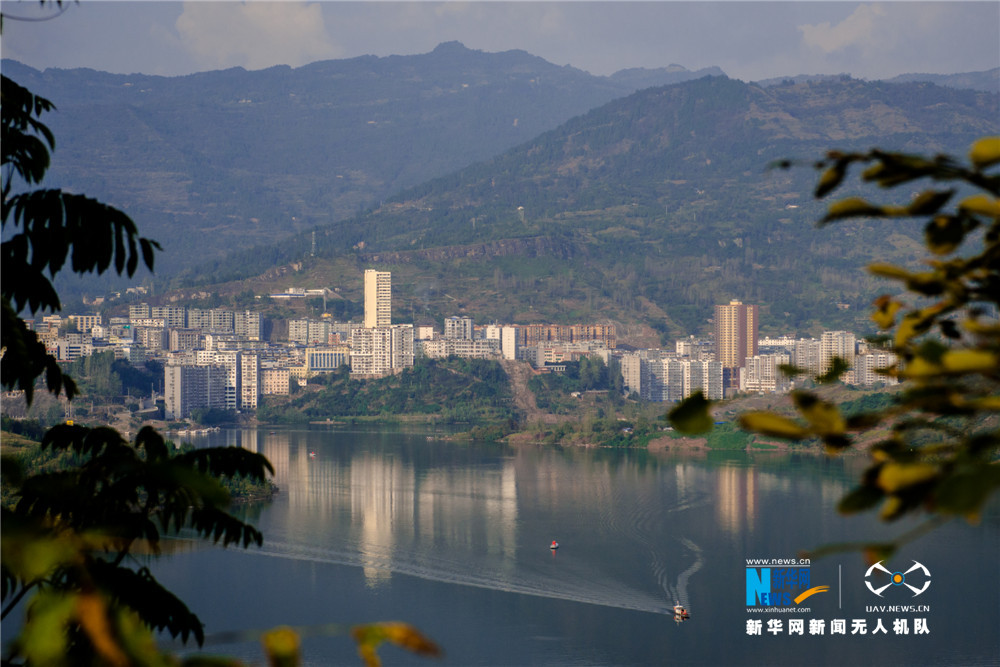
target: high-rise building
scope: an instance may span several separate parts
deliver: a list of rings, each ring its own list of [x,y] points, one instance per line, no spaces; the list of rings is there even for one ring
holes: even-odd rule
[[[241,354],[240,359],[240,375],[239,406],[241,410],[255,410],[258,406],[260,391],[260,358],[258,354]]]
[[[745,367],[747,358],[756,356],[758,352],[758,305],[746,305],[737,300],[733,300],[727,305],[715,305],[715,326],[716,360],[720,362],[725,370]]]
[[[369,269],[364,272],[364,328],[385,327],[391,326],[391,273]]]
[[[853,368],[856,354],[856,339],[854,333],[843,331],[827,331],[822,334],[820,345],[820,373],[826,373],[831,369],[833,358],[838,358],[845,362],[849,368]],[[843,380],[848,383],[853,382],[853,377],[842,376]]]
[[[193,410],[201,408],[226,408],[226,369],[212,365],[195,366],[191,365],[168,365],[164,368],[165,380],[165,416],[169,419],[178,419],[188,417]]]
[[[444,319],[444,339],[467,339],[471,340],[473,337],[473,318],[453,316]]]

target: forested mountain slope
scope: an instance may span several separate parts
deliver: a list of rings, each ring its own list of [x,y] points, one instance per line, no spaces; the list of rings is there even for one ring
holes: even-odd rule
[[[500,156],[408,190],[361,216],[317,229],[316,274],[350,292],[358,271],[371,265],[391,269],[400,299],[396,316],[403,321],[466,312],[501,321],[612,319],[627,327],[638,322],[677,336],[703,328],[714,304],[733,298],[763,305],[767,325],[784,331],[836,326],[863,326],[867,304],[880,286],[861,269],[876,256],[904,261],[915,257],[918,230],[901,223],[850,223],[816,231],[820,208],[812,199],[813,170],[769,171],[768,164],[784,157],[812,161],[831,148],[963,153],[976,137],[998,132],[998,96],[923,83],[874,83],[845,79],[764,87],[718,77],[710,78],[642,91],[597,108]],[[306,256],[310,239],[304,235],[293,242],[258,250],[211,267],[201,280],[220,281],[247,275]]]

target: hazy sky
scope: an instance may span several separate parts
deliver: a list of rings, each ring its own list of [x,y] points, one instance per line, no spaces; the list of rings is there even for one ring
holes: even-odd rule
[[[40,9],[37,0],[3,0],[2,55],[41,69],[85,67],[111,72],[173,75],[238,66],[254,70],[280,64],[299,66],[313,61],[358,56],[426,53],[443,41],[459,40],[470,48],[493,52],[519,48],[559,65],[570,65],[600,75],[631,67],[657,67],[676,64],[692,69],[717,65],[733,78],[751,80],[799,74],[848,73],[861,78],[887,78],[904,73],[948,73],[986,70],[1000,65],[1000,2],[684,2],[308,2],[127,2],[87,0],[65,4],[61,15],[49,21],[30,22],[13,19],[59,12],[51,1]]]

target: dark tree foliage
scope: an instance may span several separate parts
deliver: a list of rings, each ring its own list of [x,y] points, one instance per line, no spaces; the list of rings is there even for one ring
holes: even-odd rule
[[[4,505],[0,509],[0,619],[24,606],[25,622],[19,635],[7,644],[3,664],[60,665],[64,664],[151,665],[179,664],[157,647],[152,630],[203,643],[205,632],[197,616],[130,556],[139,542],[152,554],[160,553],[162,534],[189,532],[224,546],[262,544],[262,533],[228,513],[230,497],[225,482],[241,487],[263,482],[275,470],[263,455],[238,448],[211,448],[174,452],[155,429],[143,427],[131,443],[110,427],[87,428],[66,423],[45,432],[40,447],[67,465],[29,472],[18,457],[5,458],[1,467]],[[58,311],[62,305],[51,281],[68,261],[72,273],[103,272],[111,268],[120,275],[132,276],[141,262],[152,270],[156,243],[138,235],[134,222],[122,212],[85,196],[53,190],[27,190],[44,178],[55,137],[37,118],[54,106],[4,76],[2,80],[2,219],[4,240],[0,253],[2,264],[2,385],[23,390],[30,405],[36,379],[44,373],[48,390],[72,398],[77,388],[18,316],[18,312]],[[409,625],[377,623],[353,629],[363,660],[375,665],[377,646],[386,640],[423,655],[437,655],[440,650]],[[274,631],[263,638],[272,664],[298,664],[297,639],[293,630],[284,630],[294,641],[276,640]],[[122,382],[110,358],[85,362],[93,375]],[[14,190],[14,176],[23,181],[25,190]],[[184,662],[205,663],[198,656]],[[222,658],[213,664],[232,664]]]
[[[150,664],[163,660],[149,631],[158,630],[186,639],[204,640],[201,622],[182,602],[155,580],[150,571],[128,559],[133,545],[142,540],[154,554],[159,551],[161,534],[188,530],[222,544],[261,544],[261,533],[226,512],[230,497],[219,480],[227,478],[262,479],[274,470],[263,455],[236,448],[205,449],[173,455],[161,436],[148,426],[140,431],[132,444],[112,429],[61,425],[48,430],[42,438],[42,451],[72,452],[70,467],[31,473],[15,458],[4,459],[2,469],[5,504],[0,517],[0,594],[5,618],[24,601],[27,622],[4,656],[4,664]],[[131,277],[141,262],[151,270],[156,243],[138,235],[134,222],[120,211],[82,195],[30,188],[42,182],[55,137],[37,118],[54,106],[4,76],[2,80],[2,221],[5,240],[0,248],[3,308],[2,335],[2,385],[23,390],[30,404],[36,379],[44,373],[47,389],[73,397],[77,387],[18,316],[18,312],[59,311],[61,304],[51,280],[67,263],[74,274],[112,270]],[[106,364],[101,377],[112,378],[111,364]],[[24,182],[16,191],[14,177]]]
[[[0,362],[0,376],[3,386],[23,390],[30,404],[36,378],[44,373],[47,388],[56,394],[63,390],[70,399],[77,389],[69,376],[64,376],[55,360],[18,316],[20,312],[58,311],[62,305],[51,280],[68,262],[73,273],[103,273],[111,268],[120,275],[133,275],[141,262],[152,270],[157,243],[140,236],[133,221],[121,211],[82,195],[47,189],[27,189],[40,183],[49,167],[51,150],[55,147],[54,135],[39,119],[42,114],[53,109],[54,105],[4,76],[0,85],[2,113],[2,231],[5,239],[0,247],[0,281],[3,303],[1,335],[6,352]],[[14,190],[15,177],[23,182],[23,189]]]

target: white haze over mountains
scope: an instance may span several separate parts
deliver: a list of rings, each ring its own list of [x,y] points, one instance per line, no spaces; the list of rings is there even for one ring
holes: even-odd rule
[[[253,69],[367,55],[405,55],[430,52],[438,43],[456,40],[470,48],[493,52],[519,48],[559,65],[570,65],[602,76],[631,67],[653,68],[679,64],[691,70],[719,65],[729,76],[747,81],[800,74],[850,74],[858,78],[881,79],[908,73],[948,73],[981,71],[1000,66],[1000,3],[994,2],[412,2],[130,2],[85,0],[64,5],[58,18],[35,23],[15,19],[60,13],[55,3],[4,2],[2,54],[39,69],[85,67],[109,72],[178,75],[238,66]]]

